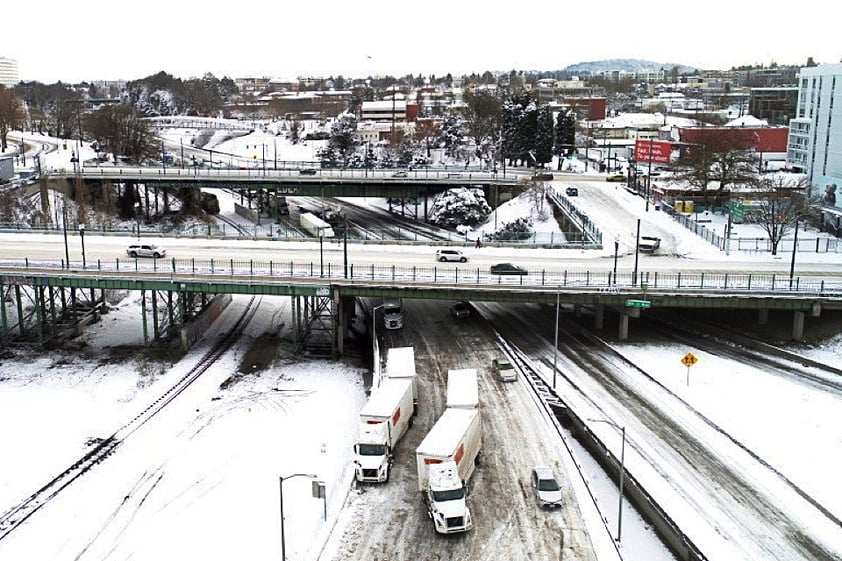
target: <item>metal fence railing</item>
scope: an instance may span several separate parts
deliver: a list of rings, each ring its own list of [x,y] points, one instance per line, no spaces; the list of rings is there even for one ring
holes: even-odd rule
[[[704,223],[699,222],[690,216],[679,214],[672,215],[676,221],[690,231],[721,250],[744,252],[771,253],[772,249],[772,242],[767,238],[756,238],[734,237],[728,238],[716,233]],[[796,241],[794,237],[781,239],[777,247],[777,254],[792,253],[795,245],[795,252],[826,253],[842,253],[842,239],[836,238],[801,238]]]
[[[73,261],[68,268],[64,261],[0,260],[0,268],[8,269],[6,274],[18,276],[36,272],[63,276],[70,272],[94,272],[99,274],[119,276],[125,272],[133,276],[213,277],[217,280],[244,280],[251,283],[272,283],[282,279],[325,281],[342,280],[427,285],[440,284],[481,287],[501,286],[545,289],[557,289],[611,292],[629,289],[648,291],[741,293],[806,293],[834,298],[842,298],[842,275],[828,275],[823,277],[776,274],[641,271],[593,271],[585,269],[555,270],[527,270],[525,274],[492,274],[489,270],[468,266],[411,266],[340,263],[322,261],[263,261],[232,259],[220,260],[174,259],[117,259],[113,261],[88,262],[83,270],[81,262]]]

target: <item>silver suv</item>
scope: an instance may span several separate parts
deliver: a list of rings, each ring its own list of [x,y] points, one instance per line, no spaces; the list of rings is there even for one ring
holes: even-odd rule
[[[126,251],[129,256],[133,258],[144,257],[161,258],[166,256],[167,252],[165,248],[154,244],[133,244],[128,247]]]
[[[441,249],[436,251],[436,257],[437,261],[443,262],[452,261],[457,261],[463,263],[467,262],[468,259],[466,255],[462,253],[462,251],[454,249]]]

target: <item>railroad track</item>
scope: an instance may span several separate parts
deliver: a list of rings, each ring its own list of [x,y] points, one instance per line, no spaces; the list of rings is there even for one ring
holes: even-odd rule
[[[239,337],[243,327],[251,321],[259,305],[253,296],[236,322],[225,334],[187,373],[163,394],[136,416],[119,428],[114,433],[98,442],[93,448],[45,485],[0,515],[0,540],[5,538],[65,489],[115,452],[125,440],[151,420],[213,365],[234,343]]]

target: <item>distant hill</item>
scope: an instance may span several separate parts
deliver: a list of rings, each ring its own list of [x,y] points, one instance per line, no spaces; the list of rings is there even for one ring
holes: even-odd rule
[[[573,74],[582,74],[584,75],[612,71],[638,72],[643,71],[656,71],[663,68],[665,72],[669,72],[672,68],[677,66],[680,74],[691,73],[697,70],[696,68],[676,63],[668,63],[651,61],[636,59],[607,59],[607,60],[584,62],[579,63],[568,66],[561,71]]]

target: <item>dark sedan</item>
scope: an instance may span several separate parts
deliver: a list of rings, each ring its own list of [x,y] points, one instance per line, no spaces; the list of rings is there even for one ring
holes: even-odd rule
[[[498,263],[490,267],[490,273],[498,275],[527,275],[528,271],[525,269],[511,263]]]

